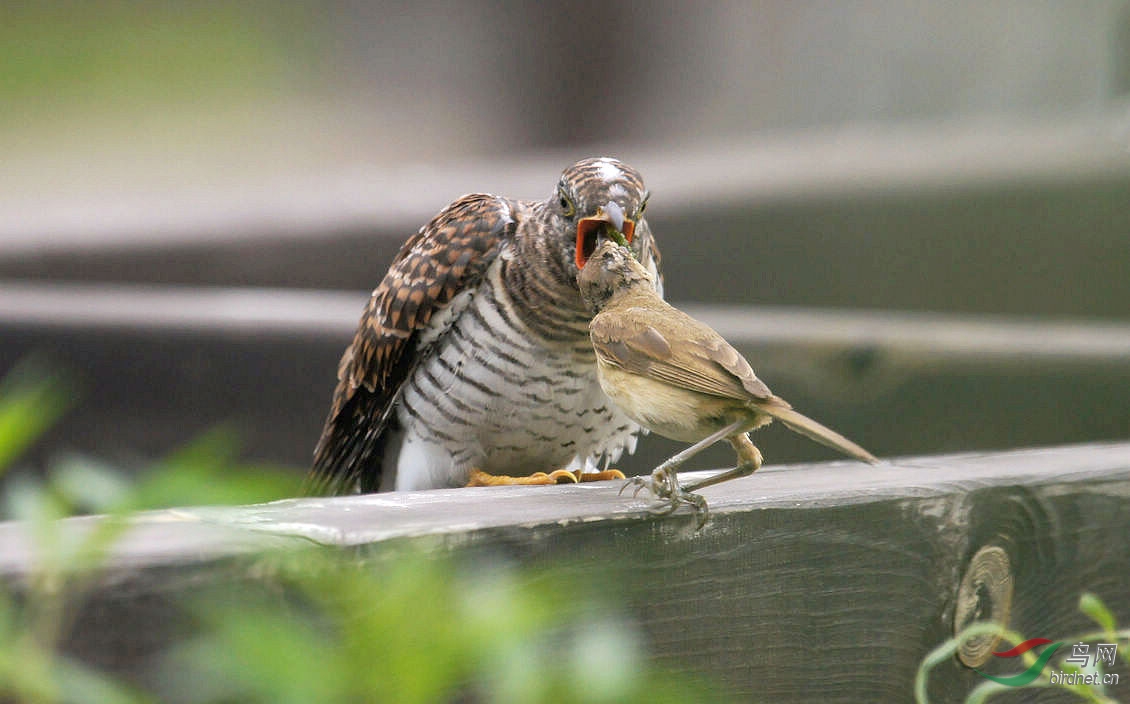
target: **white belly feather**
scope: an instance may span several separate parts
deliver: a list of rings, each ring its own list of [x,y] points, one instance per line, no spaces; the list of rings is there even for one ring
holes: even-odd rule
[[[595,362],[586,331],[573,345],[550,345],[537,339],[512,313],[499,280],[499,266],[492,266],[476,292],[463,292],[432,322],[437,324],[423,335],[422,346],[434,341],[431,350],[404,387],[396,409],[401,431],[389,444],[389,451],[397,453],[395,488],[400,490],[464,485],[473,468],[495,474],[522,475],[566,467],[592,469],[604,461],[616,461],[624,450],[634,452],[638,426],[607,399],[600,387]]]

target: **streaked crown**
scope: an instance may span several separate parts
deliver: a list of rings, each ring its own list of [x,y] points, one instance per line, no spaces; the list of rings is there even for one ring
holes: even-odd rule
[[[623,234],[630,243],[639,231],[644,231],[643,216],[648,196],[641,174],[629,165],[608,156],[581,160],[564,171],[549,205],[557,217],[564,218],[574,237],[574,262],[578,270],[582,268],[594,249],[607,234],[607,228],[611,227]]]

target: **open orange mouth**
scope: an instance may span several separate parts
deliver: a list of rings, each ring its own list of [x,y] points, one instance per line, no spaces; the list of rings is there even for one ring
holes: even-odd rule
[[[601,241],[608,239],[607,230],[615,227],[606,217],[591,217],[581,219],[577,224],[576,247],[576,254],[575,259],[578,270],[582,269]],[[630,220],[624,219],[622,233],[627,241],[631,243],[633,239],[635,223]]]

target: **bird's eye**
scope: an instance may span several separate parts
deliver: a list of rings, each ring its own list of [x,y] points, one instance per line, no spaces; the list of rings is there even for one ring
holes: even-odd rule
[[[566,217],[572,217],[575,213],[575,205],[569,197],[563,190],[559,190],[558,193],[559,198],[558,203]]]
[[[644,195],[644,197],[636,212],[636,216],[635,219],[637,219],[643,215],[647,206],[650,195],[649,193]]]

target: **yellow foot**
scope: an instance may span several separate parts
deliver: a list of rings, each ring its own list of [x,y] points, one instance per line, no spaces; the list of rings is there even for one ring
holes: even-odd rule
[[[622,480],[626,478],[624,474],[620,471],[615,469],[604,470],[604,471],[584,473],[579,470],[572,472],[578,482],[604,481],[617,480]]]
[[[557,470],[551,473],[537,472],[527,476],[491,475],[475,468],[471,474],[466,487],[517,485],[549,485],[563,483],[575,483],[579,480],[574,473],[566,470]]]

